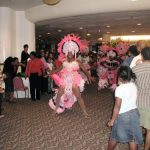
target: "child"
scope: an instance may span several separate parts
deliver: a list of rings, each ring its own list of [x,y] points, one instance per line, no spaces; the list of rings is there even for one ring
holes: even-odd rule
[[[108,126],[112,127],[112,131],[111,136],[109,141],[107,150],[114,150],[117,145],[118,142],[125,143],[129,143],[129,149],[132,150],[137,150],[138,146],[138,144],[142,144],[143,143],[142,132],[140,128],[139,115],[139,113],[136,104],[137,94],[137,90],[136,86],[134,82],[136,78],[135,74],[132,71],[128,66],[122,66],[118,71],[118,80],[119,86],[116,88],[115,93],[115,105],[113,111],[112,117],[108,123]]]
[[[2,103],[4,90],[5,84],[4,85],[3,75],[0,67],[0,118],[4,117],[4,115],[2,115]]]

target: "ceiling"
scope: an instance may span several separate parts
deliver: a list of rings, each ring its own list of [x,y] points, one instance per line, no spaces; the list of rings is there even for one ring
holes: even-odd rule
[[[50,39],[51,37],[55,37],[58,39],[65,35],[69,33],[75,33],[79,34],[82,38],[85,38],[91,40],[96,40],[100,37],[105,34],[112,35],[133,35],[137,34],[140,35],[149,34],[150,36],[150,10],[146,10],[148,11],[135,11],[125,12],[107,13],[103,13],[97,14],[87,15],[72,17],[54,19],[43,21],[36,23],[37,38],[42,39]],[[87,36],[87,33],[92,34],[89,36]],[[60,28],[63,32],[59,32]],[[137,25],[137,24],[141,23],[141,25]],[[81,26],[84,29],[80,29]]]
[[[86,0],[89,9],[84,8],[85,4],[85,0],[79,1],[78,2],[83,7],[79,7],[80,14],[74,13],[76,15],[68,16],[58,17],[57,14],[62,14],[65,10],[67,15],[69,10],[70,12],[77,11],[77,5],[75,10],[73,7],[78,0],[73,1],[69,0],[63,0],[56,6],[51,6],[49,7],[43,4],[42,0],[0,0],[0,7],[9,7],[17,11],[24,11],[29,10],[29,14],[33,16],[36,15],[37,18],[41,18],[40,17],[44,11],[44,8],[48,13],[47,9],[52,11],[52,15],[56,16],[50,19],[46,19],[41,21],[35,21],[36,27],[36,35],[37,39],[49,40],[54,39],[60,40],[60,38],[69,33],[75,33],[79,34],[83,38],[90,40],[96,40],[104,34],[109,35],[121,35],[150,34],[150,0],[138,0],[139,3],[133,2],[129,2],[130,0],[119,0],[120,3],[113,3],[118,1],[116,0],[96,0],[90,1],[92,0]],[[30,12],[31,9],[40,10],[40,14],[35,11],[35,15],[32,11]],[[103,12],[100,11],[107,6],[106,10]],[[82,9],[88,12],[82,14]],[[107,11],[111,9],[109,8],[115,9],[111,11],[113,12]],[[137,23],[141,23],[143,25],[138,26]],[[89,36],[87,36],[87,33],[92,34]],[[99,2],[99,6],[96,7],[96,3],[98,5]],[[70,8],[71,3],[73,6]],[[132,7],[131,3],[134,3]],[[105,27],[109,25],[111,27]],[[81,26],[84,29],[80,29]],[[61,29],[61,32],[57,31]],[[123,7],[126,8],[127,9],[123,9]],[[94,3],[91,2],[98,2]]]
[[[22,11],[36,6],[39,5],[43,4],[42,0],[0,0],[0,7],[8,7],[18,11]]]

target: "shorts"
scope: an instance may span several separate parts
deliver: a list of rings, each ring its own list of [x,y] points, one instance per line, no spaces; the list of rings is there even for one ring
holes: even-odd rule
[[[145,128],[150,130],[150,108],[137,108],[139,109],[140,117],[140,125]]]
[[[142,132],[140,126],[140,122],[139,118],[140,120],[138,109],[134,109],[132,110],[131,110],[127,112],[120,114],[119,115],[115,121],[113,127],[112,126],[112,131],[110,139],[118,142],[125,143],[129,143],[134,141],[137,144],[142,144],[143,142]]]

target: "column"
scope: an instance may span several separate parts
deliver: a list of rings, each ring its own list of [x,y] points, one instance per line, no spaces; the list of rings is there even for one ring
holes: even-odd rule
[[[23,51],[23,46],[24,44],[28,44],[29,46],[29,52],[33,50],[35,50],[35,24],[31,22],[26,18],[25,13],[24,11],[14,11],[13,9],[4,7],[0,7],[0,47],[0,63],[4,62],[5,59],[10,56],[14,57],[18,57],[20,60],[21,54],[22,49]]]
[[[13,52],[13,55],[17,56],[20,60],[21,56],[21,53],[23,49],[23,45],[26,44],[30,45],[29,46],[29,54],[31,51],[35,51],[35,24],[26,19],[25,12],[23,11],[16,11],[16,51]]]
[[[4,62],[4,61],[6,57],[11,56],[11,51],[15,48],[16,42],[16,36],[15,32],[16,28],[15,29],[16,24],[15,11],[12,10],[12,9],[4,7],[0,7],[0,63]]]

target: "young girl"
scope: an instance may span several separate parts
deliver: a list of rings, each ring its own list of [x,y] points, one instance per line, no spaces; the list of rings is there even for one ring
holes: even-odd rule
[[[139,113],[136,104],[137,94],[137,90],[136,86],[134,82],[136,78],[135,74],[132,71],[128,66],[122,66],[118,71],[118,80],[119,86],[116,88],[115,93],[115,105],[113,111],[112,117],[108,123],[108,126],[112,127],[112,131],[111,136],[109,141],[107,150],[114,150],[118,142],[125,143],[129,143],[129,149],[132,150],[137,150],[138,146],[138,144],[142,144],[143,143],[142,132],[140,128],[139,115]]]

